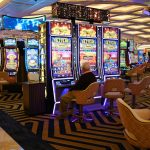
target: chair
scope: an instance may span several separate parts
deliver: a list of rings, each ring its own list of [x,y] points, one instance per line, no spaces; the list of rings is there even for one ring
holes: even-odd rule
[[[76,91],[74,92],[75,100],[73,100],[78,106],[79,104],[79,115],[72,115],[75,116],[78,118],[79,118],[79,120],[80,122],[85,120],[86,122],[87,120],[85,114],[83,112],[83,106],[85,105],[89,105],[95,103],[94,95],[95,97],[97,93],[100,85],[98,82],[93,82],[95,83],[91,83],[85,90],[80,91]]]
[[[145,89],[149,87],[150,83],[150,76],[145,76],[147,77],[144,77],[141,81],[133,83],[129,83],[128,86],[129,87],[125,89],[125,91],[132,94],[132,107],[135,107],[136,103],[136,96],[140,95],[147,92],[146,91]]]
[[[119,112],[120,118],[125,129],[124,128],[124,133],[125,137],[128,141],[131,144],[138,147],[143,148],[150,148],[150,113],[150,109],[133,109],[121,99],[117,99],[117,103]]]
[[[107,79],[104,84],[104,97],[108,99],[110,103],[109,107],[109,111],[108,112],[104,112],[109,115],[113,115],[114,114],[113,111],[114,113],[114,108],[113,104],[114,100],[116,100],[118,98],[124,98],[124,94],[125,84],[123,80],[121,79],[115,79],[111,78],[113,79]]]
[[[0,92],[2,92],[3,88],[4,83],[5,84],[9,84],[8,80],[9,78],[8,73],[6,72],[2,72],[1,70],[0,75]]]

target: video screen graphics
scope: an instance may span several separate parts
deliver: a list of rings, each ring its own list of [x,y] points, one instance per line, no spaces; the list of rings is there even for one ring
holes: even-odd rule
[[[54,78],[60,78],[71,77],[73,76],[72,71],[71,62],[72,64],[71,59],[72,58],[71,51],[71,38],[67,37],[52,37],[51,42],[52,40],[52,48],[51,46],[52,52],[51,56],[52,64],[52,73]]]
[[[96,39],[92,39],[83,38],[79,39],[80,49],[80,65],[81,67],[83,62],[87,62],[87,61],[90,63],[91,71],[93,71],[93,73],[96,69],[96,60],[97,60],[96,58],[97,54],[96,47],[97,43],[96,45]]]
[[[111,75],[118,74],[118,57],[117,59],[118,55],[118,41],[112,40],[106,40],[102,41],[104,42],[104,63],[103,61],[104,69],[104,73],[107,75]]]

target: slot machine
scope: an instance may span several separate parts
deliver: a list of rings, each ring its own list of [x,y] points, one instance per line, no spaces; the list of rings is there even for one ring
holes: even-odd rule
[[[25,49],[25,62],[26,70],[28,73],[29,76],[29,72],[32,72],[33,74],[38,76],[39,72],[39,43],[37,39],[36,39],[31,38],[27,39],[27,45]],[[28,75],[28,79],[29,81],[29,77]]]
[[[106,78],[110,78],[113,77],[118,78],[120,76],[119,67],[119,55],[120,43],[119,38],[120,40],[119,35],[120,35],[119,32],[120,32],[118,28],[110,27],[103,27],[102,30],[102,59],[103,69],[104,81]]]
[[[51,23],[50,21],[50,42],[49,61],[49,65],[48,65],[50,72],[47,73],[47,78],[49,78],[52,83],[53,95],[54,103],[53,112],[54,115],[56,109],[57,111],[60,102],[61,96],[67,92],[68,92],[69,88],[70,87],[75,84],[74,79],[73,64],[73,60],[72,37],[72,27],[71,23],[57,22],[52,21]],[[47,91],[47,93],[50,92],[52,91]]]
[[[82,63],[86,61],[88,61],[90,65],[91,71],[93,72],[97,79],[97,81],[100,81],[99,74],[99,65],[100,61],[99,54],[98,47],[100,48],[100,46],[98,46],[97,34],[97,27],[93,25],[89,24],[79,24],[78,27],[78,55],[77,59],[78,73],[79,77],[82,74],[81,69]]]
[[[4,39],[4,61],[5,59],[4,64],[4,71],[8,72],[9,74],[9,76],[15,76],[18,70],[19,64],[19,55],[17,45],[16,39],[12,38],[8,38]]]

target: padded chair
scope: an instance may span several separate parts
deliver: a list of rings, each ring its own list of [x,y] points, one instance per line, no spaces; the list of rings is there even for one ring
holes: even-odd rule
[[[108,99],[110,103],[109,107],[109,111],[107,112],[108,111],[104,112],[109,115],[113,115],[114,113],[114,100],[116,100],[118,98],[124,98],[124,94],[125,84],[124,80],[120,79],[114,79],[116,78],[112,79],[114,78],[110,79],[107,79],[104,83],[104,91],[103,96]]]
[[[28,81],[31,82],[39,82],[39,73],[37,72],[29,72],[28,75]]]
[[[80,122],[83,121],[87,121],[86,116],[83,112],[83,106],[85,105],[89,105],[95,103],[94,95],[95,97],[99,89],[100,84],[97,82],[93,82],[95,83],[91,83],[85,90],[79,91],[75,91],[74,96],[75,94],[75,99],[73,100],[78,106],[79,104],[79,115],[76,115],[76,114],[72,116],[76,116],[79,120]]]
[[[143,148],[150,148],[150,113],[150,109],[133,109],[121,99],[117,99],[117,103],[120,117],[123,125],[125,129],[124,128],[124,133],[125,137],[128,141],[131,144],[138,147]]]

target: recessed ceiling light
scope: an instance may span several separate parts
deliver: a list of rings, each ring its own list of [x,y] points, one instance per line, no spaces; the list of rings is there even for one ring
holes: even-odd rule
[[[91,4],[93,5],[89,5],[86,7],[90,7],[98,9],[108,9],[118,6],[118,4]]]
[[[143,6],[135,5],[126,5],[128,6],[124,6],[112,9],[111,12],[128,12],[141,9],[143,8]]]
[[[150,32],[150,29],[143,29],[143,31]]]
[[[141,23],[145,22],[149,22],[150,20],[150,18],[149,17],[146,17],[142,18],[133,19],[130,21],[137,22],[141,22]]]
[[[129,28],[136,29],[147,28],[149,26],[141,25],[134,24],[136,25],[131,25],[127,27]]]
[[[126,31],[123,33],[130,34],[139,34],[143,32],[138,31]]]
[[[130,15],[119,15],[117,16],[112,17],[109,19],[116,20],[121,20],[132,19],[138,16]]]
[[[150,35],[140,34],[142,35],[137,35],[144,38],[150,38]]]
[[[123,26],[130,25],[132,23],[124,22],[114,22],[116,23],[111,23],[112,26]]]

